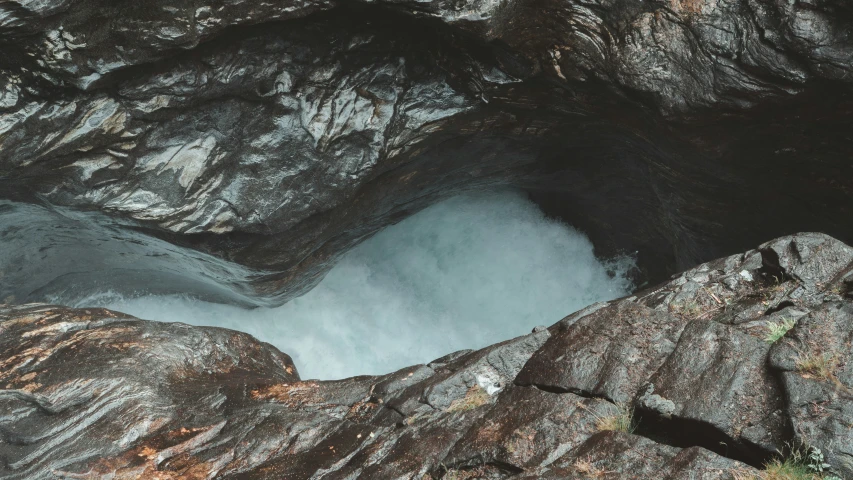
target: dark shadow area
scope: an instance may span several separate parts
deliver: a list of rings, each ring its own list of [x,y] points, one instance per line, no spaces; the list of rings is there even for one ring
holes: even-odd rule
[[[778,455],[774,452],[768,452],[754,445],[736,442],[715,428],[703,422],[680,419],[668,419],[649,411],[643,411],[637,410],[636,415],[639,420],[638,428],[634,433],[648,438],[658,443],[664,444],[679,448],[687,448],[696,446],[704,448],[725,457],[745,463],[759,469],[763,469],[766,464]]]

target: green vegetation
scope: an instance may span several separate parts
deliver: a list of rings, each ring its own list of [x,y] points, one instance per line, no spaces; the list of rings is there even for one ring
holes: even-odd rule
[[[766,342],[771,344],[774,343],[780,339],[797,324],[796,319],[784,318],[779,323],[773,322],[769,322],[767,325],[769,331],[765,339]]]
[[[842,480],[838,477],[824,472],[831,466],[826,464],[822,451],[817,448],[810,448],[806,454],[801,450],[794,450],[785,460],[777,459],[765,465],[765,470],[756,475],[748,472],[733,472],[736,480]]]

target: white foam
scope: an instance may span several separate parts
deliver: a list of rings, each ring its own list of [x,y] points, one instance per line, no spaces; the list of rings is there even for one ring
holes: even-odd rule
[[[359,374],[378,374],[430,360],[459,349],[478,348],[527,333],[536,325],[550,325],[586,305],[628,294],[631,286],[625,274],[634,264],[628,256],[605,263],[595,258],[592,245],[582,233],[548,218],[520,192],[501,191],[463,195],[441,202],[393,226],[388,227],[346,254],[315,289],[279,308],[249,310],[174,296],[151,296],[129,299],[93,295],[77,304],[105,306],[146,319],[223,327],[247,332],[293,356],[303,378],[337,379]]]

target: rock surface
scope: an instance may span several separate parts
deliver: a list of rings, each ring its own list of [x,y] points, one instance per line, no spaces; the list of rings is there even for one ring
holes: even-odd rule
[[[142,321],[103,309],[78,310],[46,305],[2,306],[0,316],[0,477],[5,478],[321,478],[504,479],[622,478],[711,479],[753,478],[784,444],[821,449],[832,472],[844,479],[853,477],[850,427],[853,423],[853,298],[850,294],[853,248],[825,235],[806,233],[777,239],[745,253],[702,264],[637,295],[589,307],[545,329],[476,351],[465,351],[386,375],[331,381],[301,380],[288,356],[244,334],[221,329]],[[782,321],[779,314],[797,316],[792,328],[773,342],[769,323]]]
[[[165,241],[157,254],[187,257],[179,263],[194,264],[194,250],[244,275],[208,275],[200,265],[182,269],[186,293],[218,296],[234,303],[280,304],[315,284],[339,254],[382,227],[461,189],[510,184],[526,190],[546,211],[589,233],[602,255],[637,250],[644,281],[658,282],[676,271],[792,231],[823,231],[851,243],[853,227],[843,219],[853,210],[849,130],[853,122],[851,9],[845,0],[572,0],[444,1],[217,0],[201,6],[168,0],[153,0],[139,5],[96,0],[0,2],[0,198],[106,215],[123,235],[145,235],[144,243]],[[6,278],[0,296],[39,302],[73,287],[64,275],[96,281],[99,271],[82,261],[51,269],[55,276],[29,288],[25,276],[0,263]],[[126,264],[145,265],[145,255],[109,253],[101,262],[113,270],[141,274],[138,284],[120,288],[128,292],[150,283],[181,283],[151,267],[129,269]],[[766,209],[750,208],[756,198],[766,199]]]
[[[391,0],[339,2],[330,0],[147,2],[0,0],[0,241],[0,301],[10,304],[78,297],[85,285],[125,292],[182,293],[247,305],[279,304],[315,285],[338,256],[370,234],[444,197],[469,189],[509,184],[525,190],[544,210],[587,232],[602,255],[636,250],[643,282],[656,283],[679,270],[793,231],[820,231],[853,243],[853,164],[848,160],[853,142],[853,10],[845,0]],[[11,478],[587,478],[726,478],[750,474],[787,442],[821,449],[835,474],[853,477],[852,248],[823,234],[781,236],[755,250],[702,264],[629,298],[589,307],[544,330],[474,352],[463,352],[387,375],[328,382],[301,380],[288,356],[239,332],[145,322],[113,312],[33,304],[0,308],[0,476]],[[640,425],[622,422],[624,431],[598,431],[632,408]],[[793,324],[792,330],[770,345],[770,330]]]

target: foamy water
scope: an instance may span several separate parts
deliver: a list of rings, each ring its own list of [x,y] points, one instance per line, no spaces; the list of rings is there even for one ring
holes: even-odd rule
[[[521,193],[512,191],[467,194],[446,200],[376,234],[345,255],[318,286],[305,295],[281,307],[249,310],[174,296],[146,296],[130,299],[100,293],[76,302],[80,306],[103,306],[147,319],[243,330],[293,356],[302,378],[338,379],[361,374],[382,374],[416,363],[424,363],[456,350],[481,347],[530,332],[536,325],[550,325],[586,305],[627,295],[632,287],[625,274],[635,265],[628,256],[603,262],[593,256],[593,246],[584,234],[548,218]]]

